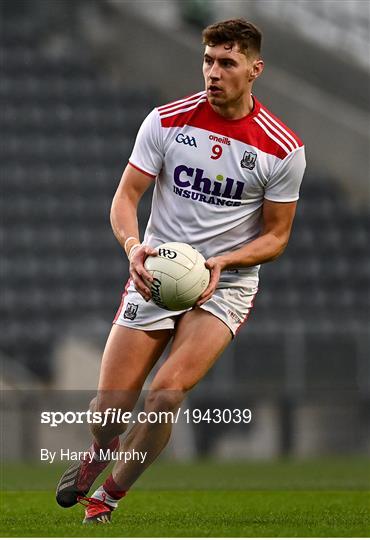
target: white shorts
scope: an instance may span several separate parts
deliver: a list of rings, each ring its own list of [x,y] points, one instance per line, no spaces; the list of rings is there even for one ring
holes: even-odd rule
[[[241,326],[246,321],[253,306],[254,299],[258,290],[258,277],[240,276],[233,272],[223,272],[215,293],[201,308],[213,314],[225,323],[229,328],[234,337]],[[122,300],[115,317],[112,323],[132,328],[148,331],[164,329],[175,329],[176,319],[188,310],[174,311],[169,311],[159,307],[152,301],[146,302],[136,290],[132,281],[129,278],[122,296]]]

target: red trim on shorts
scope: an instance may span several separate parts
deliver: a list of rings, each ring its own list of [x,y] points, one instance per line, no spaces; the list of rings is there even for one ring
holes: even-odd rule
[[[113,325],[117,320],[118,319],[124,303],[124,300],[128,293],[128,286],[129,288],[131,278],[129,278],[125,286],[124,291],[122,295],[121,302],[114,318],[112,322]]]
[[[237,328],[235,332],[235,336],[237,335],[242,325],[247,322],[248,319],[251,311],[254,306],[254,301],[259,289],[257,287],[257,289],[251,301],[251,305],[245,317],[242,321]]]
[[[134,168],[140,172],[153,179],[155,179],[157,175],[154,175],[142,169],[135,165],[130,161],[128,163]]]

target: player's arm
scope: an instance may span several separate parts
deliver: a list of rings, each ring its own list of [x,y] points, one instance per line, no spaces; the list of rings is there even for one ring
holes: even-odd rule
[[[219,280],[221,271],[239,267],[248,267],[253,266],[273,260],[282,254],[288,243],[296,209],[297,202],[274,202],[264,199],[262,214],[263,223],[261,233],[256,239],[237,250],[208,259],[206,265],[211,271],[211,279],[208,287],[198,301],[198,305],[205,303],[213,294]]]
[[[110,217],[113,231],[115,236],[122,247],[125,251],[130,261],[130,275],[134,282],[135,286],[138,291],[145,299],[149,299],[151,295],[149,288],[145,285],[143,278],[152,281],[152,276],[145,270],[144,261],[147,256],[157,254],[156,250],[140,243],[137,215],[137,207],[142,196],[151,184],[153,182],[153,178],[145,174],[128,164],[124,172],[112,202]]]
[[[263,223],[261,233],[257,238],[236,251],[227,253],[218,257],[222,270],[238,267],[248,267],[274,260],[282,254],[288,243],[295,214],[297,202],[273,202],[265,199],[263,204],[262,215]]]

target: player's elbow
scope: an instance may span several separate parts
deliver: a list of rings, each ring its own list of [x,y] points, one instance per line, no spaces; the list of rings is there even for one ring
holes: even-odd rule
[[[117,213],[116,202],[116,198],[114,197],[112,201],[111,207],[110,210],[110,221],[112,229],[115,230],[116,219]]]
[[[125,193],[120,192],[120,193],[116,192],[114,196],[111,204],[110,213],[110,221],[113,227],[117,221],[119,217],[125,209],[126,211],[129,206],[129,200]]]
[[[276,259],[280,257],[284,252],[287,244],[286,244],[282,246],[281,246],[279,250],[278,250],[276,255],[275,258]]]
[[[274,252],[272,257],[271,260],[274,260],[281,256],[284,252],[288,244],[289,240],[289,235],[278,236],[274,235]]]

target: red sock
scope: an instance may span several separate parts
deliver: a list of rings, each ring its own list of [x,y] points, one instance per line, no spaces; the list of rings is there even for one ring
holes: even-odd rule
[[[118,500],[125,496],[127,492],[117,485],[113,478],[112,473],[103,484],[103,488],[107,494],[111,497],[116,500]]]
[[[120,437],[116,436],[107,444],[102,446],[99,445],[96,440],[94,440],[93,445],[93,449],[95,453],[99,454],[100,449],[105,450],[109,450],[113,451],[117,449],[119,444],[119,438]]]

